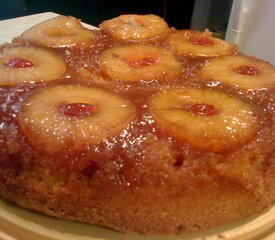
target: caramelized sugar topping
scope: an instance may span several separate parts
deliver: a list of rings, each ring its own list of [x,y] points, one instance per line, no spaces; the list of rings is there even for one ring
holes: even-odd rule
[[[234,70],[236,73],[244,75],[258,75],[259,73],[259,71],[255,68],[252,66],[241,65],[239,66],[235,69]]]
[[[62,114],[73,117],[85,117],[90,116],[99,110],[97,108],[95,105],[84,103],[63,103],[59,106],[59,110]]]
[[[16,57],[14,58],[9,60],[6,64],[8,67],[13,68],[27,68],[32,67],[35,65],[32,62],[26,59],[18,57]]]

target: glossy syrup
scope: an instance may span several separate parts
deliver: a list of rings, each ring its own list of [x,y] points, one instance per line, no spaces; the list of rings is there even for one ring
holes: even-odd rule
[[[178,57],[183,64],[181,78],[170,80],[160,84],[153,79],[149,82],[126,83],[121,81],[114,81],[104,79],[98,66],[97,60],[99,55],[105,50],[120,44],[114,42],[104,35],[96,31],[96,40],[93,46],[84,50],[76,50],[68,48],[51,50],[62,57],[69,67],[63,77],[52,82],[24,83],[11,87],[0,87],[0,166],[12,167],[16,165],[19,170],[24,160],[26,164],[34,164],[55,171],[62,169],[80,172],[90,178],[100,169],[104,169],[104,177],[117,184],[129,184],[137,186],[137,172],[141,177],[152,165],[154,169],[179,169],[198,168],[199,173],[207,163],[207,159],[216,159],[216,161],[226,161],[228,154],[238,154],[243,151],[242,146],[230,152],[225,151],[218,154],[211,152],[201,151],[192,147],[187,143],[179,140],[168,131],[157,125],[148,106],[148,101],[153,94],[159,91],[172,86],[181,87],[210,88],[214,90],[223,91],[242,99],[253,107],[254,114],[258,116],[259,129],[257,133],[245,148],[262,147],[262,143],[271,143],[266,129],[270,128],[274,130],[273,120],[274,116],[274,105],[273,100],[274,92],[268,90],[264,92],[251,92],[226,85],[219,82],[203,81],[197,76],[197,72],[204,63],[205,59],[191,59]],[[79,152],[74,152],[68,147],[63,153],[52,153],[44,152],[42,147],[35,147],[22,132],[18,124],[18,117],[25,99],[38,89],[47,86],[51,86],[56,84],[72,84],[92,86],[102,88],[126,98],[134,104],[136,109],[136,115],[134,119],[125,129],[115,136],[110,136],[97,144],[88,146],[86,150]],[[69,115],[79,115],[83,116],[91,114],[96,110],[96,106],[87,106],[80,103],[75,106],[63,105],[60,110]],[[218,114],[214,106],[201,103],[196,105],[189,106],[189,111],[196,114],[207,116]],[[134,62],[135,67],[145,67],[154,63],[149,59],[144,59],[138,62]],[[267,152],[273,147],[266,144]],[[200,40],[198,44],[204,46],[204,41]]]

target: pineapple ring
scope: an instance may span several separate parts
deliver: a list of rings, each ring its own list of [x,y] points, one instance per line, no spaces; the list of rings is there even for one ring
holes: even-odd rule
[[[34,82],[43,80],[44,81],[51,81],[58,78],[60,76],[66,71],[66,66],[65,62],[54,54],[44,49],[36,48],[28,46],[4,46],[0,51],[0,85],[4,86],[8,86],[15,85],[21,82]]]
[[[224,93],[204,89],[184,89],[174,88],[157,93],[152,96],[149,103],[153,116],[159,125],[173,133],[177,138],[186,142],[197,149],[216,152],[220,152],[233,149],[249,141],[255,135],[257,128],[257,118],[254,116],[250,107],[242,101]]]
[[[173,51],[177,54],[182,56],[191,57],[200,57],[204,58],[231,55],[237,54],[239,52],[238,47],[234,44],[229,43],[217,38],[212,37],[209,31],[202,32],[191,30],[182,30],[174,33],[170,35],[167,41],[168,45],[171,49]]]
[[[42,46],[55,48],[64,47],[85,48],[90,46],[94,41],[94,35],[92,31],[87,29],[82,26],[80,21],[76,18],[63,16],[59,16],[42,22],[25,31],[21,36],[22,39]]]
[[[161,18],[155,15],[138,15],[130,14],[128,15],[122,15],[118,17],[108,20],[104,21],[99,25],[101,30],[109,35],[117,41],[122,42],[133,42],[137,43],[142,42],[156,42],[161,40],[165,37],[169,30],[167,23]]]
[[[270,64],[261,60],[256,59],[251,57],[241,56],[229,56],[225,57],[213,59],[208,60],[205,65],[200,72],[200,76],[204,79],[209,79],[217,81],[222,82],[250,90],[270,88],[271,87],[275,87],[275,68]]]
[[[131,45],[129,46],[125,46],[115,47],[103,52],[99,59],[99,66],[104,76],[113,80],[121,80],[128,81],[132,82],[141,80],[146,81],[159,80],[159,81],[167,79],[176,78],[180,76],[181,72],[181,63],[173,56],[171,52],[154,46]]]
[[[80,151],[87,149],[90,145],[97,144],[108,137],[115,135],[122,131],[128,125],[135,115],[135,108],[131,102],[115,94],[99,88],[71,85],[58,85],[51,87],[47,87],[37,90],[34,94],[27,98],[23,104],[19,117],[19,125],[21,129],[34,146],[50,153],[67,150]]]

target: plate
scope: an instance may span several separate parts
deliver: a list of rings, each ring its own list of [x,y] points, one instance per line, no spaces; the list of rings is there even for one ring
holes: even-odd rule
[[[234,222],[233,224],[228,224],[218,228],[194,234],[171,236],[147,236],[135,234],[124,234],[105,228],[92,225],[57,219],[37,212],[21,208],[7,201],[0,199],[0,239],[7,240],[75,240],[130,240],[253,240],[263,239],[266,240],[274,240],[275,224],[275,205],[261,213],[241,221]]]
[[[124,234],[105,228],[91,225],[56,219],[30,210],[23,209],[7,201],[0,199],[0,240],[78,240],[167,240],[260,240],[275,240],[275,205],[261,213],[240,221],[207,231],[199,233],[187,235],[167,236],[156,237],[133,234]],[[50,12],[12,19],[8,20],[0,21],[0,43],[10,42],[14,37],[19,35],[28,28],[44,20],[57,16],[58,14]],[[96,27],[86,24],[82,24],[86,27],[93,29]]]

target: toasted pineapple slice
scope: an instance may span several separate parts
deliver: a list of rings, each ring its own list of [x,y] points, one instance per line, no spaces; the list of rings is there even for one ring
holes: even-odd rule
[[[142,80],[143,81],[150,81],[155,80],[162,81],[168,79],[176,78],[180,75],[181,71],[181,64],[172,54],[172,53],[159,47],[151,46],[135,45],[126,46],[116,47],[110,49],[104,52],[99,58],[99,66],[104,76],[108,78],[113,80],[136,81]]]
[[[21,129],[35,147],[51,153],[70,149],[74,151],[81,151],[86,149],[91,145],[96,144],[108,137],[115,135],[124,129],[135,116],[135,107],[126,99],[102,89],[92,87],[69,85],[58,85],[51,87],[47,87],[37,90],[34,94],[27,98],[23,104],[19,117],[19,125]]]
[[[198,149],[219,152],[230,150],[247,142],[253,137],[257,129],[257,119],[253,114],[251,107],[246,104],[241,100],[223,93],[204,89],[188,89],[174,88],[157,93],[151,97],[149,104],[153,115],[157,123],[162,127],[172,132],[175,137],[188,143],[192,146]]]
[[[66,65],[64,61],[56,55],[44,49],[31,47],[32,46],[18,46],[8,45],[0,49],[0,85],[4,86],[8,86],[15,85],[22,82],[49,81],[56,79],[62,75],[66,70]]]
[[[131,14],[127,15],[122,15],[118,17],[108,20],[104,21],[99,25],[101,30],[110,36],[117,41],[126,43],[133,42],[137,43],[144,42],[156,42],[162,40],[169,30],[167,23],[161,18],[155,15],[138,15]]]
[[[57,48],[66,47],[81,48],[85,48],[91,46],[95,40],[94,33],[90,30],[83,27],[78,19],[71,17],[59,16],[42,22],[25,31],[21,36],[21,39],[43,46],[48,47]]]
[[[200,71],[200,75],[203,79],[207,80],[209,79],[217,81],[222,82],[242,88],[250,90],[258,90],[262,89],[275,87],[275,68],[270,64],[261,60],[255,58],[243,56],[227,56],[225,57],[217,58],[208,60],[205,65]]]
[[[212,37],[209,31],[202,32],[191,30],[182,30],[174,33],[170,35],[167,41],[168,45],[171,49],[173,51],[177,54],[182,56],[191,57],[198,57],[205,58],[221,56],[229,55],[233,55],[239,52],[238,47],[234,44],[229,43],[222,40]]]

